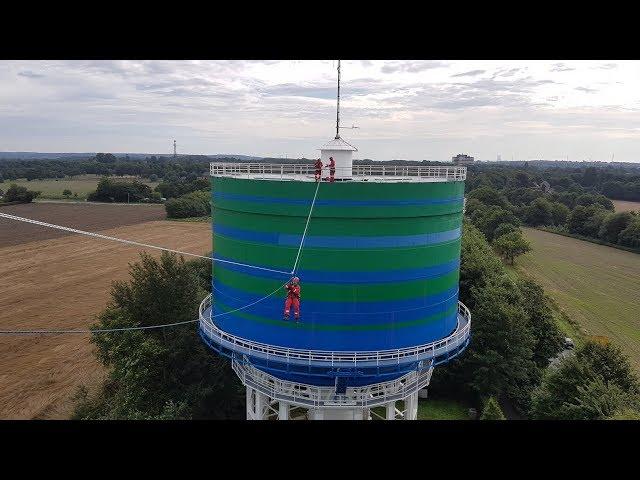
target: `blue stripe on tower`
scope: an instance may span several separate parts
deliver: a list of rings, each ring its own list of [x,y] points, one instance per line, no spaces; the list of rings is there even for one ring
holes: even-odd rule
[[[386,283],[410,281],[441,276],[458,269],[460,262],[457,258],[456,260],[433,266],[418,268],[394,270],[370,271],[342,271],[338,272],[332,271],[310,270],[301,269],[296,273],[304,282],[342,284],[361,283]],[[216,267],[257,277],[282,280],[283,274],[264,270],[259,270],[251,267],[220,262]],[[214,260],[220,260],[235,261],[214,254]]]
[[[464,198],[463,196],[446,198],[406,200],[350,200],[320,199],[316,200],[315,206],[337,206],[341,207],[354,206],[361,206],[365,207],[372,206],[409,206],[432,205],[462,202]],[[295,205],[302,205],[311,206],[312,199],[300,199],[269,197],[221,192],[215,191],[213,194],[213,200],[231,200],[258,203],[265,203]]]
[[[457,285],[449,289],[435,294],[422,296],[418,298],[399,300],[344,302],[322,301],[305,299],[303,290],[302,306],[305,311],[322,312],[329,314],[342,314],[365,315],[381,313],[399,313],[431,307],[437,304],[457,298],[458,290]],[[249,304],[261,299],[265,295],[249,293],[224,284],[215,278],[213,284],[213,293],[214,299],[221,298],[224,303],[230,304],[234,302],[240,306]],[[281,308],[284,300],[284,288],[282,295],[269,297],[259,303],[269,306]]]
[[[452,230],[440,232],[423,234],[398,236],[309,236],[305,236],[305,247],[353,248],[354,249],[365,248],[427,246],[459,239],[461,235],[461,227]],[[215,234],[236,240],[247,241],[266,244],[298,247],[303,235],[284,234],[252,231],[223,225],[217,223],[214,227]]]

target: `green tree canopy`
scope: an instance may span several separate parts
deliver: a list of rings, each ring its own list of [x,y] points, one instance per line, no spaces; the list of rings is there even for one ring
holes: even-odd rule
[[[226,360],[208,350],[198,336],[195,322],[171,328],[92,334],[92,342],[96,345],[98,359],[108,370],[108,378],[97,396],[89,399],[84,391],[79,401],[75,416],[79,418],[111,419],[196,418],[242,418],[243,398],[241,385]],[[131,281],[113,283],[111,303],[99,316],[95,328],[112,328],[171,323],[197,319],[199,303],[206,294],[205,286],[210,277],[210,263],[198,260],[188,262],[164,251],[158,260],[146,254],[141,254],[141,261],[130,266]]]
[[[480,420],[506,420],[506,419],[498,403],[494,397],[489,397],[485,404],[484,408],[480,417]]]
[[[525,239],[520,231],[516,230],[505,234],[495,239],[492,244],[497,252],[511,264],[513,265],[515,257],[531,251],[531,244]]]

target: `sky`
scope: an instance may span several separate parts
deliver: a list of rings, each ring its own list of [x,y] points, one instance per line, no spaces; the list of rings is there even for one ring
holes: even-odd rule
[[[335,136],[337,61],[49,61],[0,61],[0,151],[171,153],[176,138],[179,154],[238,154],[273,157],[312,158],[319,155],[318,148]],[[346,127],[340,135],[359,149],[353,158],[431,160],[445,161],[461,152],[482,160],[507,160],[556,159],[640,162],[640,61],[461,61],[387,61],[343,60],[341,71],[341,124]]]

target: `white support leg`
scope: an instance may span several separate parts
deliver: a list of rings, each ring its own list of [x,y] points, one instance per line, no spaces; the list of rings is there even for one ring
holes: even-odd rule
[[[323,420],[324,418],[324,411],[321,409],[312,409],[314,410],[310,410],[310,416],[311,420]]]
[[[265,420],[265,415],[267,408],[268,404],[268,400],[269,400],[267,396],[255,390],[255,413],[254,420]]]
[[[251,387],[247,386],[246,389],[246,420],[253,420],[255,416],[255,402],[254,391]]]
[[[415,392],[405,399],[405,409],[404,420],[416,420],[417,416],[418,398],[418,392]]]
[[[395,420],[396,416],[395,409],[395,401],[386,404],[386,419],[389,420]]]
[[[290,419],[289,415],[290,407],[288,403],[280,401],[279,404],[279,410],[278,419],[281,420],[288,420]]]

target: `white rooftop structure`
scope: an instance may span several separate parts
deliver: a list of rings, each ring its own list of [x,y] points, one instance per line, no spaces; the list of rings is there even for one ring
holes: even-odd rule
[[[353,162],[352,155],[357,149],[341,138],[337,137],[324,145],[320,148],[321,154],[321,159],[323,166],[328,166],[331,157],[335,162],[336,170],[334,178],[339,181],[342,180],[350,180],[352,177],[352,168]],[[323,173],[323,176],[328,176],[329,172],[327,168]]]

